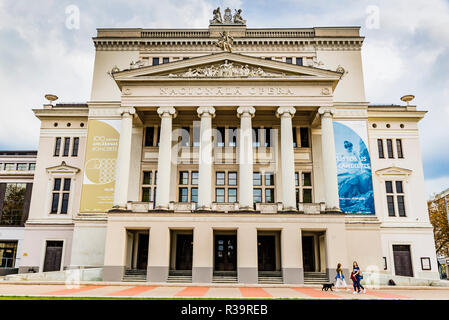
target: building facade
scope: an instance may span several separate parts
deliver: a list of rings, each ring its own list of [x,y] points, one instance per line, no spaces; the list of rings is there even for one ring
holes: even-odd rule
[[[24,227],[28,216],[30,205],[37,151],[0,151],[0,251],[0,275],[4,275],[12,273],[17,273],[22,255],[22,245],[24,237]]]
[[[26,225],[24,251],[20,270],[50,271],[84,267],[102,267],[104,281],[141,280],[153,282],[180,281],[200,283],[222,282],[294,284],[333,279],[337,263],[348,269],[356,259],[363,269],[391,275],[438,279],[433,235],[427,211],[417,125],[426,113],[410,105],[373,106],[366,101],[361,56],[363,40],[358,27],[291,29],[249,29],[239,15],[230,19],[226,10],[224,22],[216,12],[208,29],[99,29],[94,41],[96,52],[91,98],[86,104],[49,104],[33,111],[42,123],[30,217]],[[421,267],[421,257],[429,257],[430,269]]]

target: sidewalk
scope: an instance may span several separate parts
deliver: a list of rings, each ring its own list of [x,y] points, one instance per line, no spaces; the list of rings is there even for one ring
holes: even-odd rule
[[[353,294],[352,290],[323,291],[317,286],[274,286],[270,285],[242,286],[218,285],[208,286],[177,284],[170,285],[141,283],[137,284],[129,283],[124,284],[120,283],[109,284],[103,282],[83,284],[79,286],[67,286],[63,284],[35,283],[24,283],[16,284],[1,281],[0,286],[0,296],[60,297],[81,297],[106,298],[110,297],[137,298],[263,298],[322,299],[402,299],[449,300],[449,288],[435,288],[431,287],[409,288],[386,287],[379,289],[367,289],[367,294]]]

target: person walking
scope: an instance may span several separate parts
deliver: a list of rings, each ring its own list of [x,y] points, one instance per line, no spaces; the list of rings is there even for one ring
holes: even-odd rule
[[[336,284],[335,286],[337,290],[341,287],[344,287],[348,292],[349,288],[347,286],[346,281],[345,281],[341,265],[341,263],[339,263],[337,264],[337,268],[336,270],[337,274],[335,278],[336,280]]]
[[[361,274],[361,272],[357,262],[355,260],[353,263],[353,277],[354,275],[353,283],[355,278],[355,284],[353,284],[354,288],[354,293],[355,293],[357,287],[357,293],[361,293],[361,289],[362,289],[364,294],[366,293],[366,289],[362,286],[360,282],[363,277]]]

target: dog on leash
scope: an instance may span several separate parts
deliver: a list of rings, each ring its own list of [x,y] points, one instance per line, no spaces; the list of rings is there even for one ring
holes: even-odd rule
[[[335,286],[334,283],[325,283],[323,284],[322,285],[322,291],[325,290],[323,291],[328,291],[330,289],[332,291],[334,290],[331,288]]]

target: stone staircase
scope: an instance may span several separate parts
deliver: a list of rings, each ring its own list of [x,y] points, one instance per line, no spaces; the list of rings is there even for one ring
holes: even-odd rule
[[[258,277],[258,283],[261,284],[283,284],[283,277],[282,272],[259,272]]]
[[[146,282],[147,278],[147,270],[138,270],[126,269],[123,277],[123,281],[130,282]]]
[[[212,282],[215,283],[220,283],[227,284],[238,283],[238,277],[236,276],[213,276],[213,278]]]
[[[192,273],[188,271],[186,271],[170,270],[169,273],[167,280],[168,283],[192,283]]]
[[[318,284],[329,283],[329,279],[326,273],[316,272],[304,272],[304,284]]]

